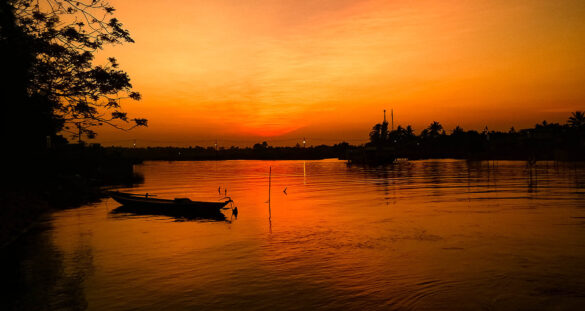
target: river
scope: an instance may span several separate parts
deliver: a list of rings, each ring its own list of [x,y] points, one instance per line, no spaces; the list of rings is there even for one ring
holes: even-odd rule
[[[188,310],[445,310],[532,310],[536,309],[577,310],[585,305],[585,166],[572,163],[539,162],[534,166],[514,161],[474,162],[455,160],[410,161],[379,168],[349,167],[342,161],[242,161],[149,162],[136,166],[134,170],[144,176],[144,183],[119,190],[153,194],[163,198],[186,197],[194,199],[216,201],[226,194],[232,198],[239,211],[237,219],[229,209],[224,211],[225,219],[185,219],[154,215],[137,215],[121,211],[111,198],[78,208],[55,212],[2,253],[3,295],[3,310],[50,309],[131,310],[147,309]],[[272,170],[270,206],[268,202],[270,166]]]

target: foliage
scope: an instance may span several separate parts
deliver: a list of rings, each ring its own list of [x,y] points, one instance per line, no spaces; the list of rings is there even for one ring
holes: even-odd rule
[[[450,135],[446,134],[442,125],[438,122],[434,121],[417,136],[409,125],[405,128],[399,125],[396,130],[391,131],[383,135],[383,124],[375,124],[370,134],[370,141],[366,146],[375,148],[381,152],[391,153],[400,158],[440,158],[444,157],[457,158],[482,158],[523,159],[527,158],[544,159],[578,159],[585,156],[585,114],[579,110],[571,114],[566,124],[550,123],[546,121],[536,124],[534,128],[516,131],[513,127],[508,132],[491,131],[486,127],[481,133],[473,130],[467,131],[458,126],[453,129]]]
[[[384,122],[380,124],[380,123],[376,124],[372,129],[369,135],[372,142],[373,143],[378,144],[382,144],[388,141],[389,140],[388,133],[388,122],[384,121]]]
[[[430,137],[434,137],[438,136],[443,129],[443,127],[439,122],[435,121],[434,121],[429,125],[428,129]]]
[[[585,127],[585,113],[581,111],[577,111],[572,113],[568,120],[568,124],[572,127],[579,128],[581,128]]]
[[[46,109],[51,111],[50,117],[59,124],[54,130],[64,130],[79,138],[83,134],[92,139],[96,133],[90,127],[106,124],[124,130],[139,126],[147,126],[147,119],[129,118],[125,112],[121,110],[121,100],[125,99],[140,100],[140,94],[133,91],[128,74],[120,69],[116,59],[111,56],[105,65],[94,65],[94,54],[106,45],[134,42],[129,33],[113,15],[115,9],[102,0],[73,1],[69,0],[14,0],[9,2],[13,10],[16,24],[26,36],[27,50],[22,52],[30,53],[32,61],[28,69],[27,84],[27,95],[29,99],[42,98]]]
[[[253,149],[256,150],[267,150],[265,149],[269,148],[268,143],[265,141],[264,140],[261,144],[259,143],[254,144]]]

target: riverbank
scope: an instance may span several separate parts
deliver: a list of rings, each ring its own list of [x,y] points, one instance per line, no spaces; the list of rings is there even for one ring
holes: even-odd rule
[[[41,219],[48,214],[55,211],[70,208],[74,208],[88,203],[95,202],[104,197],[103,193],[99,187],[90,186],[81,178],[71,178],[68,182],[59,181],[54,184],[56,187],[50,190],[15,188],[13,186],[11,191],[4,191],[0,192],[0,203],[1,207],[0,212],[0,249],[10,244],[19,238],[23,234],[29,231]]]
[[[19,237],[31,229],[38,221],[42,215],[50,211],[48,202],[38,197],[36,193],[32,193],[20,190],[19,192],[0,192],[0,204],[2,207],[0,210],[0,250],[13,242]]]
[[[117,185],[128,185],[137,183],[142,181],[141,176],[134,174],[133,167],[138,161],[126,159],[114,154],[105,152],[102,148],[69,145],[58,150],[51,150],[42,152],[20,159],[15,158],[5,163],[3,170],[6,174],[7,185],[0,190],[0,249],[17,240],[19,236],[28,231],[43,216],[53,211],[71,208],[98,201],[105,196],[103,189]]]
[[[350,150],[343,156],[338,159],[349,161],[348,164],[368,165],[371,166],[391,164],[400,159],[413,160],[452,159],[474,161],[526,161],[530,162],[541,161],[572,162],[581,162],[585,161],[585,153],[582,151],[569,152],[564,150],[548,150],[545,152],[529,152],[514,150],[514,149],[498,151],[464,152],[449,152],[437,150],[411,149],[407,151],[389,147],[375,147],[369,146]]]

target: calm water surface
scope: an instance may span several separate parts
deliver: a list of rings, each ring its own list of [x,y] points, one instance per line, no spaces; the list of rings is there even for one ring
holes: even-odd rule
[[[2,303],[13,309],[73,309],[110,310],[150,309],[185,310],[233,310],[334,309],[338,310],[399,309],[575,310],[585,307],[585,170],[582,166],[539,162],[534,169],[522,162],[474,162],[443,160],[405,162],[383,168],[348,167],[341,160],[310,161],[148,162],[135,168],[145,177],[144,183],[128,190],[138,193],[155,193],[164,198],[185,197],[206,200],[219,200],[218,187],[234,199],[239,210],[237,219],[226,209],[224,221],[179,219],[162,216],[135,215],[119,212],[117,203],[110,199],[76,209],[56,212],[14,246],[2,253],[3,284],[10,286]],[[268,202],[268,167],[272,166],[271,220]]]

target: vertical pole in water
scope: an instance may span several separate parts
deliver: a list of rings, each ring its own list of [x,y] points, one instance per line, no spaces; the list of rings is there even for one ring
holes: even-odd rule
[[[269,227],[270,233],[272,233],[271,222],[271,167],[270,165],[269,176],[269,197],[268,201],[269,207]]]
[[[306,185],[306,161],[303,161],[303,184]]]
[[[269,178],[269,197],[268,201],[269,205],[269,218],[271,218],[271,167],[270,165]]]
[[[535,179],[535,184],[537,188],[538,185],[538,178],[537,163],[535,159],[534,169]]]

